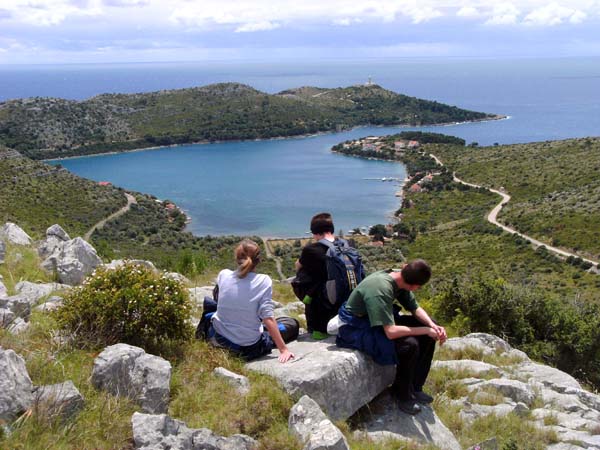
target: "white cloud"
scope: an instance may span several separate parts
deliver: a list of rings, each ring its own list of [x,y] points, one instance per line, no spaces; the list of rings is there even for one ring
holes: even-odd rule
[[[485,23],[489,25],[512,25],[517,23],[520,11],[513,3],[499,3],[494,5],[492,11],[491,16]]]
[[[234,32],[250,32],[263,31],[272,30],[280,27],[279,24],[268,21],[260,21],[262,22],[247,23],[237,27]]]
[[[531,12],[525,17],[523,22],[528,25],[537,26],[552,26],[559,25],[565,22],[576,24],[582,22],[587,16],[585,13],[579,10],[562,6],[555,2],[550,4],[536,9]]]
[[[479,17],[481,15],[479,11],[479,10],[472,6],[463,6],[457,11],[456,15],[460,17],[473,18]]]
[[[11,13],[13,19],[21,23],[29,25],[45,27],[59,25],[69,17],[94,16],[102,15],[102,9],[101,0],[91,0],[82,4],[76,2],[65,0],[42,0],[35,2],[24,0],[12,0],[2,7]]]

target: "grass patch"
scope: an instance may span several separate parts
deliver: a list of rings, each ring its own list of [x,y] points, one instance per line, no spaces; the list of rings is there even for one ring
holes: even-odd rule
[[[6,253],[5,262],[0,265],[0,274],[3,278],[3,282],[8,290],[9,295],[14,294],[15,285],[21,281],[39,282],[41,283],[54,281],[52,276],[46,273],[40,266],[40,261],[35,249],[25,246],[20,246],[8,244],[6,247]]]

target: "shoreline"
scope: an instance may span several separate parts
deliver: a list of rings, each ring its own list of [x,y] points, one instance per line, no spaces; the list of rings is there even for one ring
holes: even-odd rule
[[[228,143],[257,142],[293,139],[302,139],[330,134],[339,133],[333,129],[332,131],[324,131],[315,133],[267,138],[245,139],[220,140],[210,141],[205,140],[179,144],[174,144],[158,146],[144,147],[127,150],[118,150],[114,151],[62,157],[42,159],[38,161],[44,162],[68,160],[72,159],[102,156],[165,149],[193,145],[204,145]],[[359,125],[340,131],[344,132],[352,131],[357,129],[371,127],[375,128],[394,127],[400,128],[425,127],[439,127],[459,125],[505,120],[509,120],[511,115],[494,115],[494,117],[460,122],[448,122],[431,124],[413,125],[402,124],[390,125]]]

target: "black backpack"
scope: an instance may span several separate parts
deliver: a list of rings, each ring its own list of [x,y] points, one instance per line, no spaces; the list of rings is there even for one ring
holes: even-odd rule
[[[346,240],[338,238],[333,242],[326,239],[322,239],[317,242],[328,247],[326,254],[327,280],[325,287],[325,295],[331,304],[338,307],[346,301],[352,291],[365,277],[365,272],[361,257],[358,251],[354,248],[350,246]]]

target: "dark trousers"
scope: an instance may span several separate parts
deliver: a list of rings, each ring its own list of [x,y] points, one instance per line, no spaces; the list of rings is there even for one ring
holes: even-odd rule
[[[420,336],[411,336],[400,338],[394,340],[396,354],[399,362],[397,365],[396,376],[393,386],[393,391],[401,401],[410,399],[413,392],[417,391],[421,391],[429,373],[435,348],[435,340],[426,335]],[[413,327],[420,327],[424,326],[420,321],[411,315],[401,315],[395,314],[395,324]]]
[[[319,296],[312,299],[311,303],[305,306],[305,312],[308,332],[317,331],[324,333],[327,333],[327,325],[330,319],[331,319],[338,313],[339,307],[335,307],[325,298]]]

